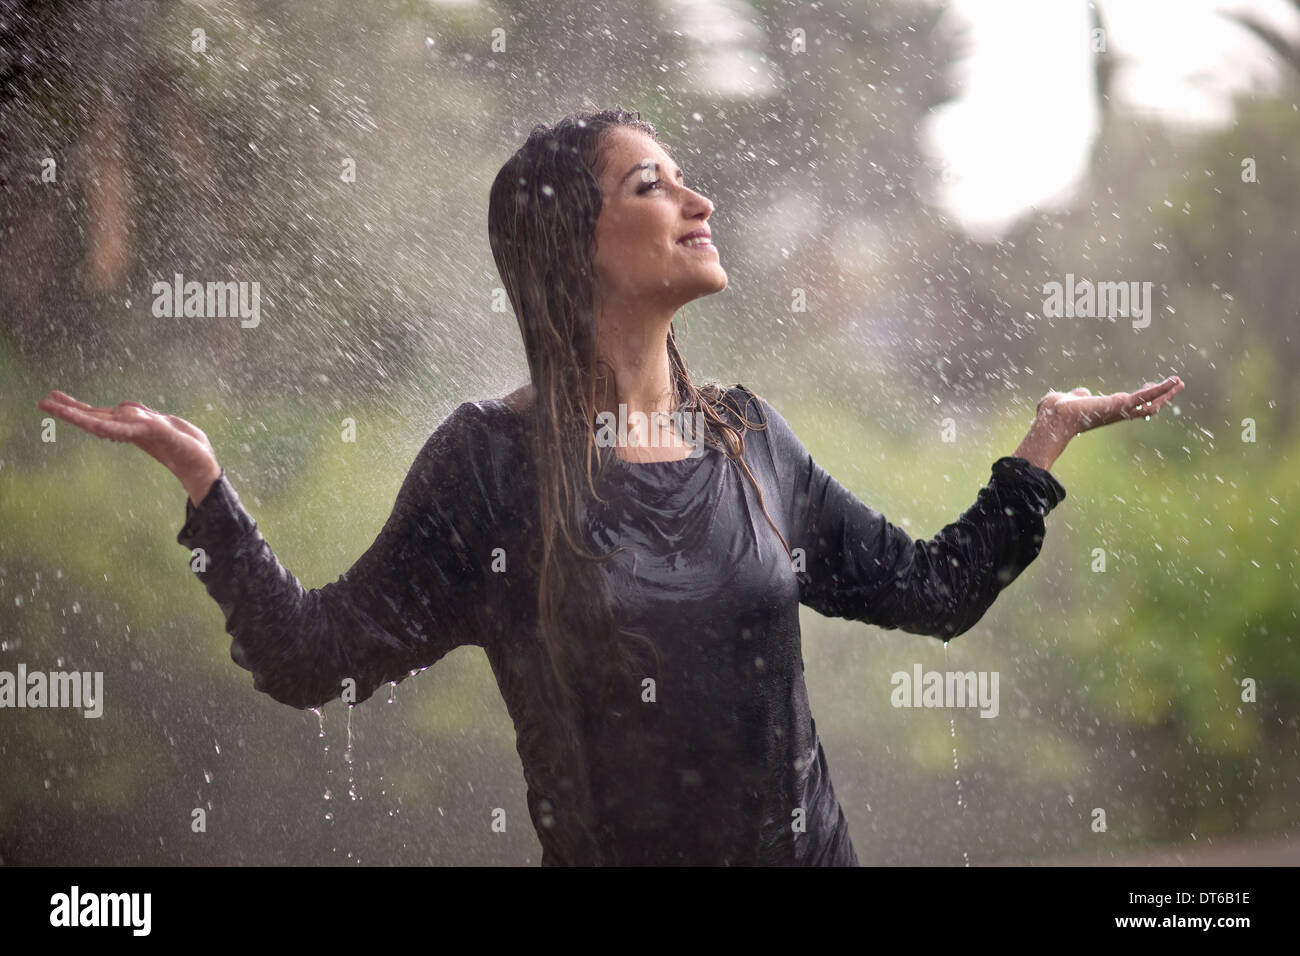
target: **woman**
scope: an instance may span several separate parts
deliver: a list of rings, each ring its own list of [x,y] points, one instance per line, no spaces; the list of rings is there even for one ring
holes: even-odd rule
[[[95,409],[56,390],[39,407],[100,437],[134,443],[170,468],[190,494],[179,542],[203,553],[195,572],[226,617],[234,661],[254,674],[255,687],[296,708],[316,707],[336,697],[359,702],[466,643],[484,647],[516,729],[532,818],[548,864],[858,864],[809,709],[801,659],[798,607],[947,640],[969,629],[1040,551],[1046,515],[1066,494],[1048,470],[1073,436],[1090,428],[1155,412],[1183,387],[1176,377],[1131,393],[1048,392],[1016,453],[993,462],[993,476],[968,512],[929,541],[914,541],[843,488],[815,463],[776,410],[746,387],[694,386],[675,343],[672,318],[687,301],[725,289],[727,277],[709,237],[710,201],[690,188],[649,124],[621,109],[569,116],[552,128],[537,126],[492,185],[489,208],[490,245],[523,335],[532,383],[505,398],[463,404],[431,435],[405,479],[391,516],[371,548],[337,582],[309,592],[279,563],[241,503],[202,430],[135,402]]]

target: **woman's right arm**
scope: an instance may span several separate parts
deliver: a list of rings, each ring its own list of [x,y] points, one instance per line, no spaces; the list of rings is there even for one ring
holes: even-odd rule
[[[191,568],[224,613],[234,662],[254,674],[254,686],[280,702],[301,708],[318,706],[348,691],[346,699],[356,704],[369,698],[379,686],[432,664],[458,645],[482,643],[480,608],[483,595],[483,564],[474,542],[486,526],[474,504],[477,486],[456,480],[466,460],[460,440],[473,406],[462,406],[431,436],[408,473],[387,522],[370,548],[336,582],[309,591],[280,563],[243,506],[223,469],[198,507],[187,501],[187,519],[176,540],[192,551]]]
[[[477,540],[489,524],[468,441],[475,411],[473,404],[463,404],[429,438],[407,475],[390,516],[374,543],[338,581],[309,591],[278,561],[219,465],[215,477],[203,474],[203,454],[176,449],[200,430],[172,416],[163,416],[133,402],[115,410],[93,409],[57,392],[40,406],[102,437],[135,443],[170,467],[190,493],[178,542],[191,549],[191,568],[224,613],[234,661],[254,675],[254,686],[279,701],[300,708],[314,707],[345,694],[350,702],[363,702],[381,685],[432,664],[461,643],[481,643],[483,566]]]

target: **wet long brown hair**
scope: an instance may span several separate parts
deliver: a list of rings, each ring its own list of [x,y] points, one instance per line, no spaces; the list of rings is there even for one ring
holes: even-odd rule
[[[548,691],[560,726],[573,748],[574,798],[582,802],[572,819],[588,832],[586,852],[599,860],[604,854],[581,728],[585,721],[608,719],[610,704],[638,692],[646,666],[633,650],[636,645],[659,657],[646,637],[623,629],[614,616],[608,580],[596,565],[618,551],[597,554],[587,522],[588,507],[601,500],[595,483],[615,451],[596,442],[598,383],[612,381],[608,367],[597,355],[595,309],[595,228],[602,206],[601,175],[605,167],[605,138],[617,127],[637,130],[660,142],[655,127],[636,112],[616,109],[573,113],[551,126],[538,124],[496,176],[489,195],[489,237],[493,255],[518,322],[530,370],[534,398],[526,409],[539,499],[532,561],[538,580],[538,630],[556,682]],[[670,325],[667,343],[676,409],[692,419],[702,412],[706,433],[693,439],[719,449],[745,473],[756,491],[760,507],[789,556],[789,546],[766,510],[761,489],[744,459],[744,430],[767,424],[752,422],[727,400],[727,390],[716,383],[694,386]],[[735,426],[723,413],[734,412]]]

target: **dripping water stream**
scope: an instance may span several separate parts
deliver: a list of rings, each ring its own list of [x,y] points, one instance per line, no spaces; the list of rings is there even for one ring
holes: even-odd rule
[[[389,682],[389,692],[387,700],[388,705],[395,703],[395,695],[396,681]],[[380,793],[381,797],[387,797],[387,790],[382,774],[379,778],[381,789]],[[390,805],[388,811],[390,817],[395,816],[396,812],[396,808]],[[387,803],[387,800],[381,802]]]
[[[348,795],[353,802],[359,799],[356,788],[353,759],[353,746],[352,717],[354,705],[348,704],[347,742],[344,757],[348,772]]]
[[[314,706],[311,711],[318,717],[318,738],[322,740],[323,751],[326,757],[327,769],[326,767],[327,785],[323,794],[323,800],[327,802],[324,819],[332,822],[335,817],[329,806],[328,801],[332,800],[332,793],[328,783],[333,770],[328,767],[329,746],[325,733],[325,717],[322,709]]]
[[[355,705],[349,703],[346,729],[347,735],[343,758],[347,771],[347,794],[351,802],[359,802],[362,798],[358,790],[355,773],[354,739],[353,728],[353,712]],[[325,732],[325,716],[322,708],[314,706],[311,710],[318,718],[318,739],[322,740],[323,753],[326,759],[326,771],[327,783],[323,795],[325,806],[324,819],[330,823],[332,829],[335,817],[332,801],[334,797],[330,784],[333,778],[334,770],[329,764],[329,746]],[[396,680],[389,683],[388,704],[395,703]],[[358,864],[361,862],[359,856],[350,851],[347,854],[348,859]],[[387,796],[388,791],[382,775],[379,779],[381,784],[381,795]],[[388,810],[388,816],[395,816],[400,808],[391,806]],[[424,668],[411,671],[412,676]],[[331,851],[337,853],[336,845]]]
[[[956,803],[959,810],[964,810],[965,806],[961,788],[955,726],[955,712],[950,717],[950,734],[952,741],[953,764],[956,798]],[[948,641],[944,641],[945,659],[945,671],[948,671]],[[969,866],[969,853],[963,849],[962,853],[964,866]]]
[[[358,802],[361,798],[357,786],[355,772],[353,721],[354,704],[348,704],[348,713],[346,729],[346,743],[342,758],[347,769],[347,794],[351,802]],[[335,817],[331,802],[334,796],[329,784],[333,777],[334,769],[329,764],[329,746],[325,731],[325,717],[322,708],[315,707],[310,709],[318,718],[318,739],[322,739],[322,746],[326,761],[326,770],[327,784],[323,794],[323,799],[326,803],[324,819],[330,823],[332,829]],[[360,855],[348,850],[347,858],[360,865]],[[389,703],[393,702],[392,689],[394,685],[390,685]],[[331,851],[337,853],[337,846],[333,846]],[[393,815],[395,811],[390,810],[389,816]]]

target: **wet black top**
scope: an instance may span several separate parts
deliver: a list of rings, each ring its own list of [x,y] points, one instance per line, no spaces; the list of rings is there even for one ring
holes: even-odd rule
[[[967,631],[1041,550],[1047,514],[1066,494],[1053,475],[1018,457],[1000,457],[972,506],[931,540],[915,540],[857,499],[819,466],[769,403],[736,385],[731,400],[767,429],[745,432],[745,460],[763,490],[763,502],[795,555],[793,564],[763,514],[747,476],[717,448],[677,461],[634,463],[615,458],[596,486],[609,503],[592,511],[591,527],[601,546],[627,548],[605,563],[620,620],[652,637],[660,659],[653,695],[584,728],[592,788],[600,797],[607,863],[856,865],[857,861],[812,718],[803,677],[798,609],[801,602],[824,614],[946,639]],[[484,647],[516,730],[532,818],[548,865],[592,862],[573,826],[564,761],[538,688],[550,685],[537,632],[536,583],[523,556],[536,505],[524,418],[498,399],[460,405],[430,436],[407,475],[389,519],[370,548],[334,583],[308,591],[277,560],[223,472],[197,508],[191,502],[177,542],[205,553],[206,568],[195,573],[225,614],[233,661],[253,674],[255,688],[295,708],[315,707],[340,697],[345,677],[356,682],[356,701],[431,664],[462,643]]]

